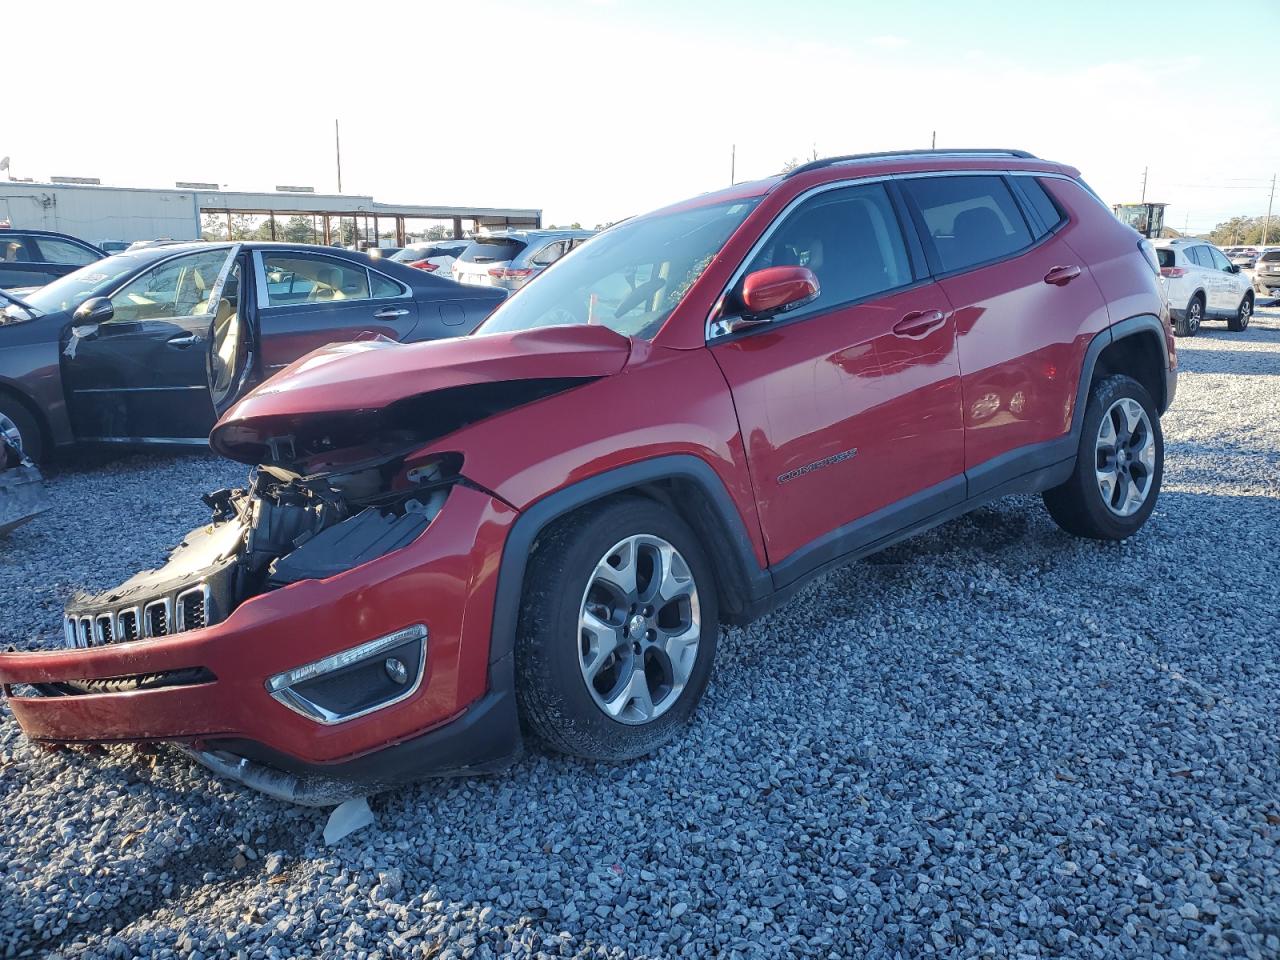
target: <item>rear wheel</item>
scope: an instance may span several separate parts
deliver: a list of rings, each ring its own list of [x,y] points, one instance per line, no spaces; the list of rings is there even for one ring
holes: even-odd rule
[[[1246,292],[1240,304],[1236,315],[1228,320],[1228,329],[1233,332],[1241,332],[1247,329],[1252,316],[1254,301],[1253,292]]]
[[[1044,504],[1060,527],[1077,536],[1105,540],[1122,540],[1137,533],[1154,509],[1163,476],[1163,440],[1158,411],[1144,386],[1126,375],[1115,375],[1093,383],[1083,422],[1075,469],[1066,482],[1043,493]]]
[[[0,394],[0,436],[12,446],[17,448],[33,461],[41,463],[44,453],[43,437],[38,425],[25,406],[8,396]]]
[[[593,760],[620,761],[647,754],[669,740],[694,711],[709,679],[719,628],[716,590],[711,568],[695,535],[681,519],[655,502],[627,498],[563,519],[540,536],[530,560],[516,646],[517,695],[523,719],[538,738],[557,751]]]
[[[1180,337],[1188,337],[1197,335],[1203,318],[1204,306],[1204,299],[1202,295],[1197,293],[1192,298],[1185,309],[1181,320],[1175,319],[1174,324],[1174,333]]]

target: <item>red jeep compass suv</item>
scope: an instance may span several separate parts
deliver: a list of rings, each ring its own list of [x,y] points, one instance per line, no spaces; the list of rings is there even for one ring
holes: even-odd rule
[[[1073,535],[1115,540],[1136,534],[1151,513],[1162,483],[1161,415],[1175,395],[1175,346],[1153,251],[1117,220],[1070,168],[1017,151],[967,149],[825,159],[623,222],[571,253],[503,305],[471,337],[406,345],[374,341],[329,346],[298,361],[229,409],[209,437],[215,451],[254,466],[246,488],[207,494],[213,521],[188,535],[164,566],[67,606],[64,649],[0,654],[0,680],[27,735],[48,742],[176,741],[212,768],[280,797],[317,804],[428,775],[497,769],[520,752],[523,729],[555,749],[600,761],[637,757],[665,742],[696,707],[712,670],[719,626],[755,618],[816,575],[1008,493],[1040,491],[1053,518]]]

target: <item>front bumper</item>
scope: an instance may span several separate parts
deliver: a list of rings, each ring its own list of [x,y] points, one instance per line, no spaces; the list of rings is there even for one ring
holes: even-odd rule
[[[0,653],[0,686],[24,732],[35,741],[62,743],[173,741],[224,764],[232,753],[249,761],[238,778],[252,783],[257,767],[272,768],[299,781],[293,800],[319,792],[306,786],[332,780],[354,795],[360,776],[385,785],[402,771],[405,779],[496,764],[502,749],[514,754],[520,738],[507,690],[497,687],[502,672],[490,669],[489,654],[499,556],[516,511],[482,492],[460,483],[426,531],[408,546],[329,579],[302,581],[247,600],[217,625],[162,637],[95,647]],[[276,674],[421,621],[429,628],[424,680],[413,695],[393,705],[341,723],[322,725],[286,707],[267,692],[266,681]],[[175,685],[115,692],[43,696],[34,685],[155,675],[177,677]],[[392,747],[403,762],[389,772],[378,756]],[[476,745],[474,765],[467,755],[467,743]],[[494,701],[476,713],[483,697]]]

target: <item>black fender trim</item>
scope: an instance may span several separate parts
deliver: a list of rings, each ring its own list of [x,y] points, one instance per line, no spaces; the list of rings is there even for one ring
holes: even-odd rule
[[[1164,386],[1163,395],[1154,397],[1161,415],[1167,410],[1173,401],[1176,391],[1176,371],[1169,368],[1165,327],[1158,317],[1151,314],[1140,314],[1118,322],[1098,333],[1090,343],[1082,365],[1077,400],[1072,420],[1071,435],[1078,437],[1088,399],[1088,394],[1098,359],[1103,351],[1117,341],[1132,336],[1153,336],[1156,342],[1164,376]]]
[[[713,563],[731,562],[736,567],[731,574],[745,589],[745,601],[753,608],[766,601],[774,588],[768,571],[759,567],[743,520],[722,481],[711,466],[692,454],[673,454],[632,463],[571,484],[539,500],[520,513],[507,536],[500,563],[488,661],[492,665],[513,653],[527,563],[539,533],[555,520],[590,502],[660,481],[676,479],[693,482],[704,495],[723,535],[725,550],[713,549]]]

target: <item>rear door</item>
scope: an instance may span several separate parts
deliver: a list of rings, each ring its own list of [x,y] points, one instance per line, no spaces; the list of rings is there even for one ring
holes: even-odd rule
[[[806,199],[763,239],[743,273],[784,264],[805,265],[817,275],[821,289],[818,299],[771,322],[711,340],[711,349],[733,393],[770,559],[780,586],[833,558],[963,499],[963,437],[955,328],[945,296],[914,269],[898,214],[885,185],[876,183],[827,189]]]
[[[145,269],[112,294],[113,318],[99,324],[72,324],[63,332],[61,358],[62,375],[75,436],[80,440],[204,442],[214,421],[206,364],[207,341],[216,319],[238,313],[238,247],[222,247],[171,257]]]
[[[268,376],[309,352],[330,343],[352,341],[363,334],[384,336],[399,341],[407,338],[418,321],[418,308],[407,285],[361,263],[306,250],[258,250],[254,254],[262,376]]]
[[[1233,272],[1231,262],[1216,247],[1206,246],[1205,250],[1211,258],[1211,269],[1215,275],[1215,281],[1218,286],[1218,296],[1215,311],[1222,313],[1236,313],[1246,285],[1240,281],[1238,274]]]
[[[1003,175],[983,174],[906,179],[901,181],[933,271],[954,310],[963,395],[965,464],[972,496],[1020,473],[1075,454],[1048,444],[1065,439],[1071,424],[1085,348],[1094,335],[1109,323],[1105,303],[1085,264],[1069,244],[1077,226],[1063,215],[1034,177],[1015,187]],[[1025,198],[1033,196],[1041,209],[1038,214]]]

